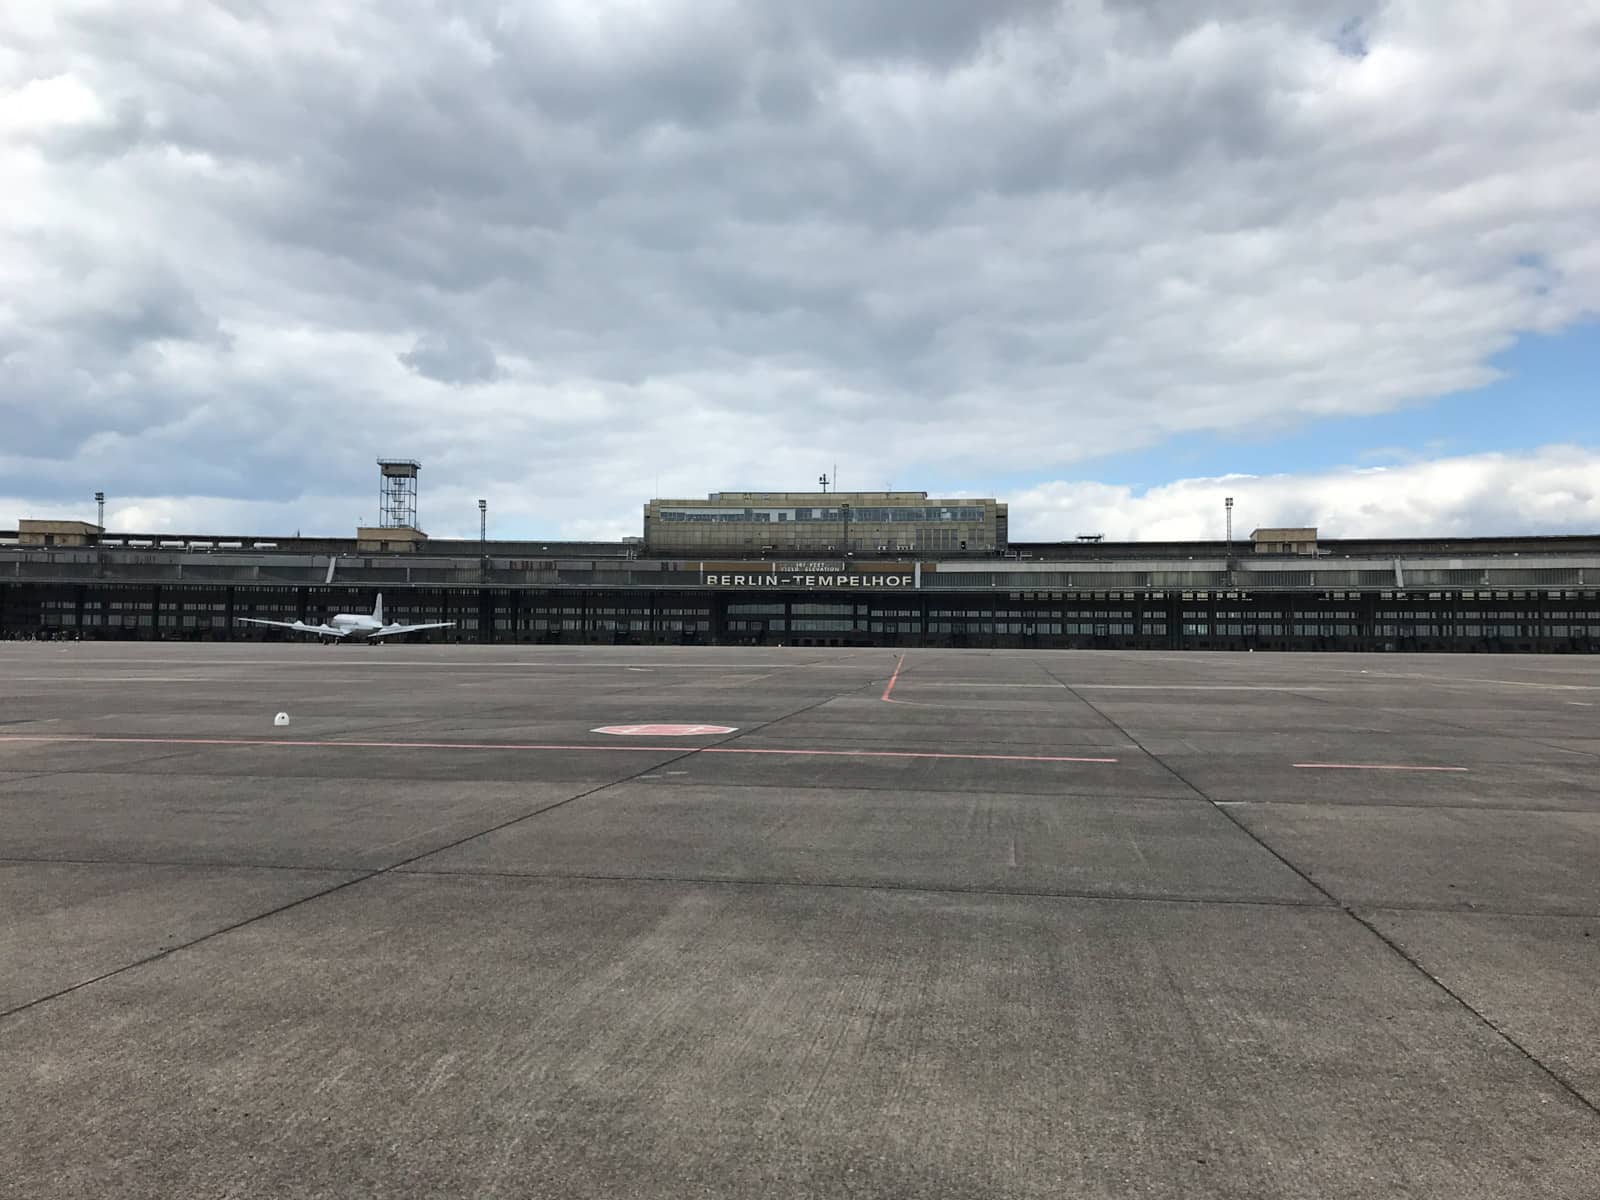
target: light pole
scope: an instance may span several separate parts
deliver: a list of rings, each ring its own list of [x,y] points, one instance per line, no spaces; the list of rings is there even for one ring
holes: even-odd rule
[[[99,530],[95,538],[96,554],[96,574],[102,577],[105,573],[106,569],[105,541],[104,543],[105,525],[104,511],[105,507],[105,492],[98,491],[94,494],[97,505],[97,522]]]
[[[1226,548],[1226,582],[1231,588],[1233,581],[1234,566],[1233,551],[1232,516],[1234,501],[1233,496],[1225,497],[1225,526]]]
[[[485,576],[487,568],[486,539],[487,515],[487,499],[480,498],[477,502],[480,515],[480,579]]]

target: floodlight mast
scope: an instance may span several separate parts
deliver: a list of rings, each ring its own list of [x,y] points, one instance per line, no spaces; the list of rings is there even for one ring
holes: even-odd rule
[[[487,499],[480,498],[477,502],[480,515],[480,579],[485,578],[488,564],[486,545],[487,513]]]
[[[1225,528],[1226,550],[1226,582],[1232,587],[1235,567],[1233,549],[1233,514],[1234,498],[1230,496],[1225,498]]]

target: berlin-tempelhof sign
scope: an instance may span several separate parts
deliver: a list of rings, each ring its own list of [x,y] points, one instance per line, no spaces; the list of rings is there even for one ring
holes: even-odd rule
[[[844,563],[805,562],[761,564],[762,570],[752,571],[753,564],[701,564],[704,586],[719,588],[769,589],[774,588],[813,590],[875,588],[914,588],[920,586],[920,564],[876,564],[866,567],[847,567]]]

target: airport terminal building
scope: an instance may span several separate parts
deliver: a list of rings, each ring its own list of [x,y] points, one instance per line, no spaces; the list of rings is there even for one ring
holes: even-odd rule
[[[1007,546],[1007,505],[991,498],[930,499],[925,492],[836,493],[723,493],[712,493],[706,500],[652,500],[645,506],[643,544],[654,556],[740,555],[753,556],[866,555],[911,554],[922,557],[956,553],[998,554]]]
[[[1005,504],[990,498],[930,498],[922,492],[721,492],[700,500],[652,500],[645,507],[642,536],[615,542],[440,540],[412,527],[363,528],[352,538],[116,533],[85,522],[20,521],[15,530],[0,530],[0,637],[274,640],[297,635],[238,623],[243,617],[316,622],[335,612],[369,611],[381,591],[391,621],[455,621],[455,628],[409,635],[421,640],[511,643],[648,643],[1197,649],[1590,652],[1600,651],[1600,537],[1319,539],[1315,529],[1262,529],[1233,542],[1011,542]]]

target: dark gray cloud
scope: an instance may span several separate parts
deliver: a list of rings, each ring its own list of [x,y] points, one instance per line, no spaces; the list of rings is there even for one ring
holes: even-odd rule
[[[499,373],[498,364],[492,349],[487,343],[459,331],[447,331],[421,335],[411,350],[397,356],[402,363],[423,377],[444,383],[457,385],[483,383],[493,380]]]
[[[376,452],[415,452],[441,505],[500,487],[499,512],[589,529],[629,527],[649,490],[704,491],[770,463],[775,483],[807,481],[811,457],[865,480],[1062,474],[1081,460],[1199,431],[1226,434],[1396,407],[1484,380],[1486,359],[1523,330],[1555,331],[1600,309],[1594,62],[1600,19],[1563,5],[1486,11],[1469,22],[1423,7],[1358,0],[1335,10],[1307,1],[818,3],[565,0],[523,9],[473,0],[322,6],[314,22],[291,0],[187,7],[180,37],[156,0],[0,14],[0,308],[0,475],[40,504],[99,485],[192,503],[342,496],[359,509]],[[415,444],[328,449],[328,428],[406,430]]]
[[[938,69],[953,67],[974,58],[997,33],[1020,29],[1045,34],[1062,7],[1056,0],[994,0],[978,5],[961,0],[924,0],[916,5],[860,3],[849,0],[817,0],[801,6],[771,0],[761,7],[769,20],[780,29],[786,28],[847,59],[894,60]]]

